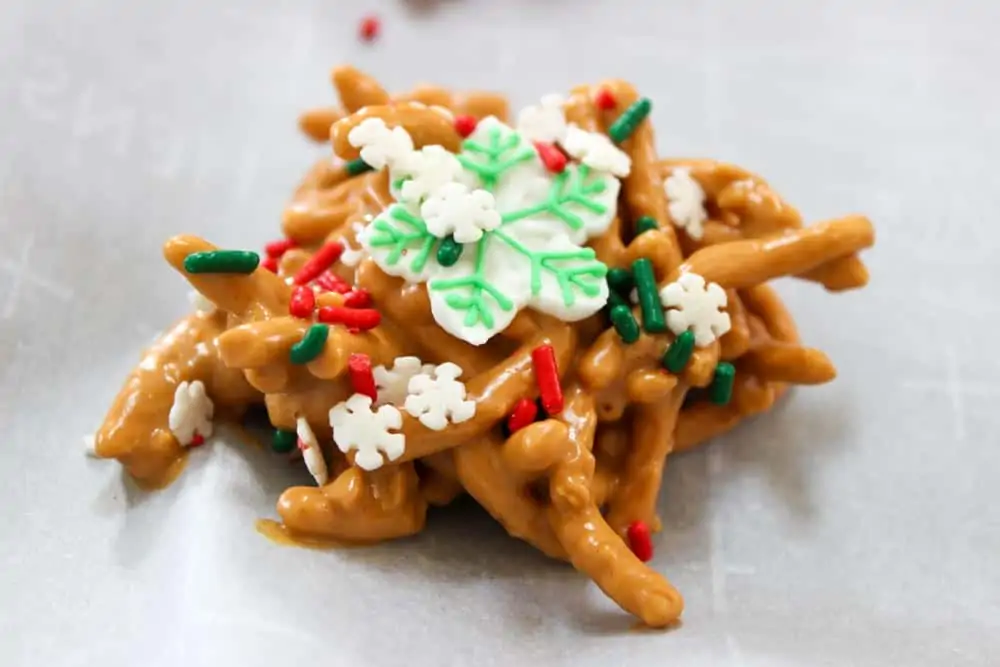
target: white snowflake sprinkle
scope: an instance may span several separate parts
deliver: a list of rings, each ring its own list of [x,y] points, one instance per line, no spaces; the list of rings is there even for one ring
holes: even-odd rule
[[[370,471],[380,468],[383,464],[383,453],[390,462],[398,459],[405,451],[405,436],[400,433],[390,433],[390,429],[399,429],[402,425],[402,415],[396,407],[389,405],[381,405],[377,411],[372,411],[372,401],[370,397],[360,394],[354,394],[346,401],[340,403],[330,410],[329,416],[334,436],[334,440],[340,450],[345,454],[356,449],[355,464],[365,470]]]
[[[446,184],[460,180],[462,173],[462,167],[456,156],[439,145],[430,145],[409,154],[391,169],[391,178],[393,182],[403,178],[400,188],[400,197],[403,201],[416,202],[421,201]]]
[[[466,386],[456,379],[464,372],[458,365],[448,362],[435,367],[433,375],[421,373],[410,379],[408,387],[409,394],[405,402],[405,409],[411,415],[418,418],[423,425],[433,430],[443,430],[450,423],[456,424],[469,420],[475,415],[476,405],[474,401],[466,400]]]
[[[631,161],[628,155],[615,146],[607,136],[600,133],[588,132],[571,123],[567,130],[565,138],[561,144],[567,153],[593,169],[610,173],[617,177],[622,178],[630,175]]]
[[[191,290],[188,294],[188,298],[189,302],[196,311],[204,313],[213,313],[216,309],[215,304],[202,294],[196,290]]]
[[[377,389],[377,397],[376,405],[388,405],[402,406],[407,398],[409,381],[415,375],[433,373],[435,366],[431,364],[424,364],[417,356],[404,356],[395,358],[392,368],[388,369],[383,365],[376,366],[373,371]]]
[[[456,241],[460,243],[470,243],[478,241],[482,236],[484,231],[492,231],[501,225],[501,217],[495,206],[495,199],[491,193],[483,189],[472,190],[462,183],[453,182],[445,185],[434,192],[421,204],[421,214],[430,232],[440,238],[453,234]]]
[[[413,142],[408,132],[403,127],[388,128],[383,120],[379,118],[367,118],[348,133],[348,141],[352,146],[361,148],[360,154],[365,163],[376,169],[381,169],[386,166],[392,167],[413,152]]]
[[[563,110],[562,111],[563,98],[555,93],[541,97],[540,105],[526,107],[519,113],[517,129],[523,136],[531,141],[553,143],[562,142],[567,132],[567,126]]]
[[[704,277],[694,273],[685,273],[676,281],[664,287],[660,292],[661,304],[668,309],[666,316],[667,325],[676,336],[689,329],[694,332],[696,345],[700,347],[707,346],[730,330],[731,324],[729,314],[721,310],[727,306],[727,295],[720,285],[713,283],[706,284]]]
[[[671,174],[664,182],[664,189],[668,199],[668,209],[672,220],[675,225],[684,229],[689,237],[696,240],[701,239],[703,235],[703,225],[708,216],[704,206],[705,194],[699,183],[691,176],[689,167],[678,167],[673,170]]]
[[[304,417],[298,417],[296,421],[296,434],[305,465],[319,487],[324,486],[328,480],[328,468],[322,450],[314,433]]]
[[[182,446],[190,446],[198,435],[206,439],[211,436],[213,428],[212,419],[214,411],[214,406],[211,400],[207,395],[204,384],[198,379],[192,382],[185,381],[180,383],[175,390],[174,401],[168,416],[168,425],[170,430]]]

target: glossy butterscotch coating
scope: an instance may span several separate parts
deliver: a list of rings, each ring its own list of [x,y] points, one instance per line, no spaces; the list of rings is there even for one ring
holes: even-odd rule
[[[632,159],[632,171],[623,182],[618,215],[607,232],[589,243],[608,267],[626,267],[639,257],[649,258],[661,286],[690,271],[726,288],[732,329],[714,344],[698,349],[683,372],[673,376],[659,364],[674,335],[643,333],[635,344],[625,345],[600,314],[572,325],[532,311],[522,311],[501,335],[477,348],[440,330],[431,316],[426,288],[385,275],[370,259],[333,268],[341,277],[369,290],[384,319],[377,329],[356,333],[334,326],[321,356],[300,367],[289,364],[288,352],[308,325],[287,315],[290,288],[286,281],[322,242],[337,240],[357,248],[356,228],[392,203],[385,172],[349,177],[341,164],[322,161],[310,170],[285,211],[281,228],[301,246],[283,256],[277,276],[261,269],[250,275],[190,275],[182,265],[188,254],[215,248],[198,237],[171,238],[164,250],[167,261],[218,308],[217,313],[190,315],[150,349],[119,395],[97,437],[97,454],[119,459],[134,477],[152,485],[168,480],[185,454],[165,425],[174,390],[179,381],[202,379],[216,405],[235,413],[251,404],[264,404],[275,427],[290,429],[304,416],[322,443],[332,476],[326,486],[288,488],[278,500],[281,535],[294,540],[363,543],[410,535],[423,529],[427,505],[442,505],[467,492],[513,535],[585,572],[620,606],[655,628],[673,623],[684,608],[681,596],[662,575],[639,561],[622,538],[631,522],[642,521],[659,530],[656,503],[666,456],[699,444],[770,408],[791,384],[816,384],[834,379],[835,368],[821,351],[801,346],[794,323],[767,281],[793,275],[837,291],[864,286],[868,274],[856,253],[875,242],[870,222],[855,215],[804,228],[800,215],[751,172],[710,160],[660,160],[651,124],[647,119],[622,146]],[[367,353],[375,364],[391,364],[398,355],[415,355],[427,362],[453,361],[463,368],[467,391],[477,407],[474,419],[434,432],[404,413],[405,455],[373,473],[359,469],[333,446],[327,412],[351,392],[345,373],[349,354]],[[431,85],[394,98],[371,78],[351,68],[337,68],[332,75],[342,106],[308,112],[299,122],[307,136],[330,144],[342,161],[358,157],[346,134],[366,117],[406,128],[417,147],[436,143],[455,151],[461,143],[450,114],[507,117],[507,101],[493,94],[456,95]],[[500,426],[520,397],[537,398],[530,351],[544,342],[554,347],[566,399],[565,409],[506,437]],[[639,95],[627,82],[611,81],[573,89],[564,106],[568,121],[601,132]],[[679,166],[687,167],[706,193],[709,217],[702,240],[691,239],[671,222],[662,180]],[[730,403],[684,402],[692,388],[708,387],[719,360],[731,361],[738,371]],[[619,107],[601,112],[592,101],[598,88],[610,90]],[[633,238],[633,223],[640,216],[652,216],[660,227]],[[340,305],[342,296],[322,293],[319,305]]]

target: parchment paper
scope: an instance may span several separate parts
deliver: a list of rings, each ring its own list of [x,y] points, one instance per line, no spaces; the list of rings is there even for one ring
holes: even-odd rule
[[[997,342],[1000,117],[995,72],[1000,4],[885,0],[810,2],[711,0],[456,0],[421,6],[392,1],[13,0],[0,4],[0,463],[0,664],[7,665],[556,665],[996,665],[1000,660],[1000,425]],[[84,459],[80,437],[94,430],[144,343],[188,308],[183,283],[160,259],[160,243],[174,232],[200,233],[223,246],[255,247],[276,236],[282,205],[318,150],[297,136],[295,114],[333,99],[326,82],[329,65],[349,60],[399,90],[421,81],[505,89],[519,105],[572,84],[614,75],[630,78],[650,98],[663,154],[720,156],[761,172],[812,220],[865,211],[878,224],[878,248],[865,256],[874,277],[868,290],[834,297],[809,284],[781,284],[808,344],[827,350],[842,374],[835,384],[796,392],[782,407],[703,450],[670,460],[660,504],[666,528],[656,539],[656,566],[672,578],[689,601],[682,629],[642,633],[583,577],[515,542],[472,504],[433,513],[422,536],[371,549],[316,551],[278,547],[254,533],[254,519],[270,515],[281,488],[308,479],[302,470],[226,435],[194,454],[182,479],[161,494],[143,494],[122,480],[117,465]],[[354,37],[358,19],[370,11],[383,17],[384,35],[365,46]]]

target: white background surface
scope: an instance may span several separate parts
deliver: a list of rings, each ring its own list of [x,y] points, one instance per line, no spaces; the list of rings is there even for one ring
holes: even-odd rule
[[[996,665],[1000,659],[1000,418],[997,374],[1000,118],[995,73],[1000,2],[708,0],[451,0],[419,12],[401,1],[8,0],[0,5],[0,502],[0,665],[511,665],[523,660],[552,665]],[[782,407],[706,449],[670,460],[660,505],[666,522],[654,564],[672,578],[689,600],[684,626],[670,633],[638,632],[586,579],[514,542],[475,507],[433,513],[421,537],[372,549],[320,552],[277,547],[253,532],[254,518],[271,515],[279,491],[306,476],[264,452],[217,442],[195,454],[184,476],[164,493],[146,496],[122,482],[117,466],[84,459],[79,436],[93,431],[145,342],[187,308],[184,285],[160,260],[160,243],[174,232],[197,232],[224,246],[256,247],[275,236],[282,205],[317,151],[296,135],[297,111],[329,101],[328,67],[347,60],[371,71],[396,91],[422,80],[507,90],[519,104],[575,83],[614,75],[632,79],[651,99],[662,154],[719,156],[761,172],[813,221],[861,210],[877,222],[878,248],[865,256],[874,277],[870,289],[834,298],[811,285],[782,285],[808,343],[828,351],[842,373],[833,385],[799,391]],[[357,21],[366,10],[381,13],[385,31],[381,42],[367,47],[354,38]]]

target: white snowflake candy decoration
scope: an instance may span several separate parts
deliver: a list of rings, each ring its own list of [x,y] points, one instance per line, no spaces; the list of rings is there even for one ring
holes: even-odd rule
[[[707,284],[703,276],[693,273],[685,273],[676,281],[662,288],[660,292],[661,303],[667,309],[666,318],[667,325],[676,336],[689,329],[694,333],[696,346],[703,347],[709,345],[728,331],[731,326],[730,316],[723,310],[727,304],[727,295],[721,286],[715,283]]]
[[[456,156],[430,145],[390,170],[390,179],[398,201],[373,219],[359,239],[381,270],[411,282],[427,282],[433,317],[444,330],[473,345],[481,345],[508,326],[521,308],[531,307],[566,321],[576,321],[596,313],[607,301],[606,267],[584,243],[590,238],[604,232],[615,218],[620,182],[609,173],[584,164],[570,164],[559,174],[547,172],[530,140],[492,116],[481,120]],[[492,229],[480,225],[481,237],[462,246],[461,256],[449,267],[437,263],[435,251],[440,242],[419,207],[423,200],[453,181],[489,192],[494,198],[500,224]]]
[[[371,398],[362,394],[353,394],[348,400],[340,403],[330,410],[329,414],[334,440],[341,452],[346,453],[356,449],[354,463],[361,468],[368,471],[376,470],[383,465],[383,453],[390,462],[398,459],[405,451],[405,436],[400,433],[391,433],[392,428],[397,430],[402,427],[402,415],[396,407],[389,405],[383,405],[373,412]]]
[[[466,386],[457,380],[463,372],[459,365],[448,362],[433,368],[433,374],[426,373],[417,374],[410,379],[408,386],[408,395],[405,401],[405,409],[412,416],[416,417],[425,426],[433,430],[443,430],[450,423],[457,424],[471,419],[476,414],[476,405],[474,401],[466,400]]]
[[[668,201],[668,210],[674,225],[684,229],[688,236],[693,239],[698,240],[703,237],[703,226],[708,216],[704,204],[706,197],[704,191],[698,182],[691,176],[690,169],[686,167],[676,167],[664,182],[664,188]]]
[[[298,440],[298,445],[301,451],[305,465],[316,482],[318,486],[325,486],[328,480],[328,468],[320,445],[313,431],[304,417],[298,417],[296,421],[296,433]]]
[[[501,220],[500,215],[497,211],[495,199],[491,193],[482,189],[471,189],[463,183],[453,182],[443,186],[430,195],[421,205],[420,211],[427,228],[434,236],[442,238],[451,234],[458,243],[470,243],[478,241],[482,236],[484,231],[491,231],[500,226]]]
[[[462,172],[462,166],[455,155],[438,145],[430,145],[408,154],[390,169],[390,176],[394,194],[402,201],[418,204],[442,187],[460,179]]]
[[[622,151],[605,135],[600,133],[588,132],[575,125],[569,125],[562,146],[568,155],[578,159],[584,164],[596,170],[610,173],[615,176],[623,178],[629,175],[631,166],[631,159]]]
[[[433,373],[435,366],[431,364],[424,364],[417,356],[404,356],[395,358],[392,368],[388,369],[383,365],[376,366],[373,370],[377,391],[376,406],[385,404],[402,406],[407,398],[409,381],[413,377],[419,374],[429,374]]]
[[[540,105],[527,107],[520,112],[518,116],[517,132],[530,141],[535,142],[558,143],[563,141],[567,131],[567,125],[562,107],[563,99],[559,94],[550,94],[541,98]]]
[[[182,446],[190,446],[198,441],[199,437],[203,439],[211,436],[213,429],[212,419],[214,412],[214,406],[211,400],[207,395],[205,387],[202,381],[196,380],[192,382],[184,381],[179,384],[175,391],[173,404],[168,415],[168,425],[169,429]]]
[[[411,137],[405,129],[400,127],[389,129],[381,118],[367,118],[351,130],[348,135],[348,140],[351,145],[360,149],[361,159],[367,164],[375,169],[381,169],[387,166],[393,166],[413,152],[413,143]]]

